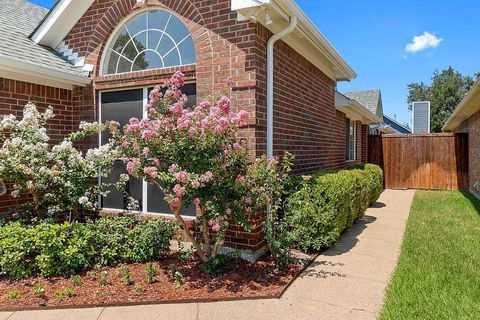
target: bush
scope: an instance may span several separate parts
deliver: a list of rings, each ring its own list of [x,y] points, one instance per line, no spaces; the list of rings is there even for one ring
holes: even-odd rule
[[[175,232],[175,223],[161,219],[139,222],[129,217],[121,217],[112,219],[103,218],[86,224],[76,223],[67,223],[59,224],[42,222],[36,225],[27,225],[16,222],[10,223],[0,227],[0,275],[4,275],[19,279],[36,274],[47,276],[70,274],[83,270],[92,265],[109,266],[125,262],[143,262],[152,261],[162,258],[169,252],[170,242]]]
[[[175,232],[175,223],[162,219],[149,220],[137,223],[133,217],[119,217],[114,219],[103,218],[89,224],[96,236],[95,247],[97,254],[97,264],[105,266],[115,266],[120,263],[125,262],[145,262],[157,260],[164,257],[170,251],[170,241],[173,237]]]
[[[383,188],[383,174],[380,168],[374,165],[365,165],[350,168],[346,170],[318,173],[309,180],[302,182],[297,190],[290,194],[286,202],[286,215],[296,246],[304,251],[321,249],[333,245],[343,231],[354,223],[355,219],[361,218],[369,205],[377,200]]]

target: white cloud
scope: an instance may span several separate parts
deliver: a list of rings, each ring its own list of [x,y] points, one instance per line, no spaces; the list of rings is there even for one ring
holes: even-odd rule
[[[434,48],[438,47],[443,40],[443,39],[440,38],[433,34],[428,32],[424,32],[423,35],[415,36],[413,38],[412,42],[408,44],[405,48],[405,51],[411,53],[415,53],[430,48]]]

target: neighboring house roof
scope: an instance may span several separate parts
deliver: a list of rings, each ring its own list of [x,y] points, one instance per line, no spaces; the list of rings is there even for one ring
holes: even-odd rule
[[[336,93],[335,100],[336,109],[346,114],[349,119],[356,121],[360,121],[364,124],[371,125],[378,124],[382,121],[378,116],[371,112],[364,106],[357,101],[349,98],[337,91]]]
[[[411,130],[398,122],[394,119],[386,115],[383,115],[383,122],[393,128],[398,133],[407,134],[411,134],[412,132]]]
[[[381,93],[382,92],[378,89],[374,90],[370,90],[360,91],[349,92],[345,93],[346,96],[357,101],[367,108],[371,112],[378,116],[381,120],[383,117],[383,107]]]
[[[29,35],[43,19],[49,10],[47,10],[24,0],[0,0],[0,14],[1,18],[0,31],[0,76],[11,78],[18,80],[34,82],[36,80],[45,83],[47,78],[50,83],[57,85],[66,81],[69,85],[63,86],[70,86],[74,84],[81,85],[87,84],[91,81],[84,76],[81,69],[76,68],[57,54],[54,50],[37,44],[30,39]]]
[[[479,79],[457,107],[449,118],[441,130],[445,131],[453,131],[465,121],[480,110],[480,79]]]

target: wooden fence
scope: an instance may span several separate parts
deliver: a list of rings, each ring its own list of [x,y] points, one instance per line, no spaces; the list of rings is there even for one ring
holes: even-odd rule
[[[368,162],[380,165],[384,171],[385,177],[385,187],[389,189],[421,189],[444,190],[457,190],[468,189],[468,135],[464,134],[441,134],[392,135],[369,135]]]

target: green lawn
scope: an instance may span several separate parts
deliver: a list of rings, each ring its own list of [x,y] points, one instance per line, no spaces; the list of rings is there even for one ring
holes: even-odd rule
[[[408,223],[399,263],[388,289],[385,305],[380,319],[480,319],[480,202],[468,193],[450,192],[418,191],[415,196]]]

